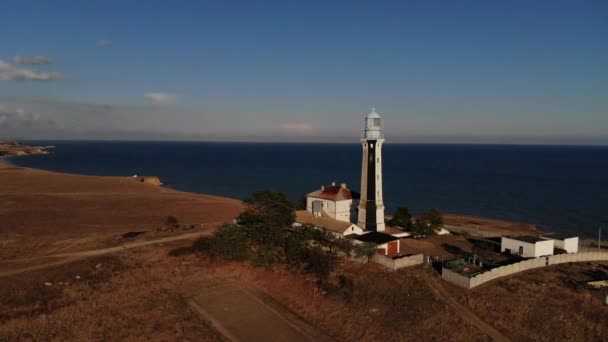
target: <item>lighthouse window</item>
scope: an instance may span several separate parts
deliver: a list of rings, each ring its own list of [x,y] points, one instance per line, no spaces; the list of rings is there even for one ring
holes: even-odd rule
[[[377,162],[380,162],[379,157],[377,158]]]
[[[380,118],[374,118],[373,121],[374,126],[380,126]]]

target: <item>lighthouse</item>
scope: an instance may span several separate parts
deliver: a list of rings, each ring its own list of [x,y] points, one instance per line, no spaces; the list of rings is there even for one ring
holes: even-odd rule
[[[384,209],[382,189],[382,146],[384,142],[381,126],[381,119],[379,114],[373,108],[371,113],[366,116],[363,137],[361,140],[362,146],[361,194],[358,215],[358,226],[369,231],[385,231],[384,214]]]

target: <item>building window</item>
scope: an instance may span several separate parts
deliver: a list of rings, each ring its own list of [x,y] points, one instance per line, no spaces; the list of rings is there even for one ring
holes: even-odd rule
[[[524,251],[523,248],[523,246],[519,246],[519,254],[522,255]]]
[[[372,144],[374,143],[370,144],[370,148],[373,149],[374,148],[374,144]]]
[[[377,161],[379,164],[380,160],[379,157],[377,157]]]

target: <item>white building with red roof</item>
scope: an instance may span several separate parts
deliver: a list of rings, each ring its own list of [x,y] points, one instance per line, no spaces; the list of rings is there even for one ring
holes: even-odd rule
[[[319,189],[306,195],[307,201],[307,211],[311,213],[314,217],[326,217],[345,222],[351,222],[351,218],[354,217],[353,194],[351,190],[347,188],[345,183],[338,185],[333,183],[329,186],[323,186]]]

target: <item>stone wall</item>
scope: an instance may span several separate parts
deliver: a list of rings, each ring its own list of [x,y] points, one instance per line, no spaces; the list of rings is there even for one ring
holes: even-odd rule
[[[537,268],[564,263],[573,262],[602,261],[608,261],[608,252],[588,252],[581,253],[554,255],[545,257],[530,259],[517,263],[505,266],[495,268],[491,270],[470,278],[452,271],[444,267],[442,270],[442,278],[449,282],[468,289],[478,286],[494,279],[507,276],[532,269]]]

